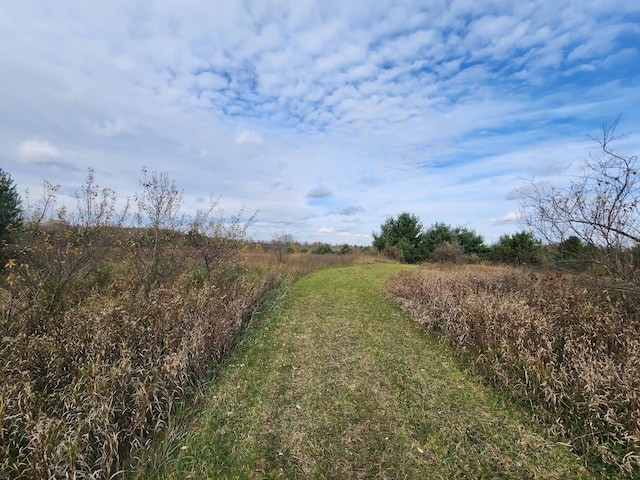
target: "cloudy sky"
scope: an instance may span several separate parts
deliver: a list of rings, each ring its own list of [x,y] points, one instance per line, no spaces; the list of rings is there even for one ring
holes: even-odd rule
[[[189,213],[206,206],[212,194],[227,213],[259,211],[251,236],[266,240],[285,232],[298,240],[368,245],[386,217],[406,211],[418,215],[426,226],[438,221],[474,229],[490,244],[501,234],[520,230],[518,192],[528,177],[543,182],[563,182],[587,156],[602,123],[621,117],[619,133],[631,133],[616,146],[621,153],[636,154],[640,151],[640,4],[634,0],[510,0],[350,1],[346,0],[144,1],[67,1],[5,0],[0,15],[0,167],[11,174],[21,191],[40,192],[43,179],[61,185],[62,200],[80,187],[89,167],[94,168],[97,184],[114,188],[122,199],[138,191],[142,167],[168,173],[184,192],[184,209]]]

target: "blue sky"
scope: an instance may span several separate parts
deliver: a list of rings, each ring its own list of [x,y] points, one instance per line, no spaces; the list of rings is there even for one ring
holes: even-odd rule
[[[43,179],[61,185],[61,202],[71,198],[92,167],[99,185],[113,188],[122,199],[137,191],[142,167],[167,172],[184,192],[185,212],[206,208],[212,194],[227,214],[259,211],[250,235],[266,241],[279,234],[291,234],[298,240],[368,245],[386,217],[407,211],[418,215],[426,226],[438,222],[475,229],[490,244],[502,234],[520,230],[518,192],[528,178],[560,184],[579,169],[602,125],[621,116],[620,131],[630,133],[615,146],[621,153],[638,154],[640,146],[640,3],[632,0],[528,1],[209,1],[10,1],[3,2],[0,23],[0,167],[10,173],[22,191],[40,192]]]

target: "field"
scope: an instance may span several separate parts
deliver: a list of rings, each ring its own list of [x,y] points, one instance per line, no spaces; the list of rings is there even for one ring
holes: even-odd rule
[[[324,269],[381,260],[356,251],[347,254],[273,253],[244,241],[231,222],[219,236],[149,227],[140,228],[47,222],[23,230],[6,251],[0,286],[0,478],[143,478],[162,474],[175,478],[193,473],[193,466],[250,475],[321,476],[418,475],[439,478],[502,469],[507,477],[561,475],[577,478],[637,474],[640,456],[640,353],[638,300],[633,294],[606,289],[568,275],[534,273],[505,267],[442,265],[408,269],[397,264]],[[385,278],[399,270],[386,284],[385,292],[423,326],[454,348],[443,349],[422,329],[415,328],[379,295]],[[200,428],[189,419],[202,407],[224,425],[192,438],[184,432]],[[239,416],[231,427],[219,415],[230,408],[225,402],[243,403],[259,417]],[[268,379],[240,358],[248,353],[274,369]],[[259,439],[251,451],[235,450],[235,441],[243,435]],[[282,403],[293,402],[295,417],[279,416]],[[295,385],[303,390],[292,392],[288,382],[293,378],[307,379]],[[553,438],[571,445],[579,460]],[[304,437],[305,444],[291,443],[293,434]],[[473,368],[471,377],[454,357]],[[224,396],[224,388],[247,397]],[[546,438],[531,420],[546,426]],[[296,363],[312,369],[302,376]],[[480,386],[477,373],[491,385]],[[278,309],[283,297],[288,314]],[[304,275],[322,269],[322,275]]]
[[[273,297],[283,293],[291,282],[305,272],[326,266],[356,262],[358,255],[287,255],[283,262],[277,262],[273,253],[253,252],[248,244],[230,236],[196,241],[172,231],[107,227],[84,228],[63,223],[47,223],[23,232],[12,247],[14,256],[5,261],[0,288],[0,478],[111,478],[143,461],[157,437],[170,435],[175,426],[174,414],[200,397],[203,382],[211,378],[221,361],[226,357],[241,327]]]
[[[640,460],[640,317],[637,294],[607,289],[598,283],[567,275],[534,272],[503,267],[477,266],[442,267],[426,266],[417,271],[400,273],[388,283],[386,290],[417,322],[452,345],[459,355],[493,384],[509,392],[516,401],[530,405],[534,415],[546,425],[551,434],[565,438],[577,452],[597,459],[609,475],[611,467],[632,474],[639,472]]]
[[[307,274],[294,285],[286,298],[250,328],[199,406],[185,424],[185,434],[165,444],[155,469],[140,473],[140,478],[196,479],[203,478],[395,478],[438,479],[463,478],[525,478],[566,479],[597,478],[568,447],[546,436],[544,431],[523,408],[464,368],[451,351],[422,329],[380,292],[388,276],[411,267],[395,264],[371,263],[340,268],[326,269]]]

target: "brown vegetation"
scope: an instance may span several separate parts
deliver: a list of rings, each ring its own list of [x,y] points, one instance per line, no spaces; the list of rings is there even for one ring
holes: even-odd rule
[[[422,325],[440,335],[457,348],[461,355],[496,384],[532,405],[534,412],[545,420],[553,433],[566,436],[577,451],[592,455],[631,474],[640,470],[640,317],[638,297],[607,290],[600,286],[572,276],[536,273],[504,267],[474,266],[426,266],[417,271],[400,273],[387,284],[387,292]]]
[[[56,187],[45,183],[45,196],[28,210],[25,225],[15,235],[13,243],[2,246],[7,259],[0,273],[0,478],[114,478],[144,460],[144,453],[158,437],[175,427],[175,413],[193,400],[229,350],[243,323],[287,280],[322,265],[352,262],[357,256],[313,255],[276,262],[273,254],[253,253],[244,237],[248,223],[242,223],[239,216],[224,219],[202,211],[189,223],[179,212],[180,194],[164,174],[145,175],[145,193],[135,198],[140,210],[136,222],[125,223],[126,211],[117,212],[111,190],[96,188],[91,171],[78,197],[78,207],[73,213],[63,209],[53,210]]]
[[[139,269],[137,258],[129,256],[94,264],[63,290],[51,287],[41,280],[35,285],[26,285],[27,267],[18,265],[8,270],[11,284],[5,283],[0,301],[2,346],[0,353],[0,477],[48,478],[59,477],[108,478],[120,469],[127,469],[138,451],[149,446],[156,435],[173,426],[171,416],[197,394],[202,383],[226,354],[242,324],[280,282],[316,268],[353,262],[356,256],[287,255],[285,263],[276,262],[273,254],[246,253],[220,266],[211,278],[207,269],[197,263],[197,251],[189,254],[187,246],[178,242],[170,251],[185,258],[183,267],[172,272],[160,269],[155,272],[168,278],[149,287]]]

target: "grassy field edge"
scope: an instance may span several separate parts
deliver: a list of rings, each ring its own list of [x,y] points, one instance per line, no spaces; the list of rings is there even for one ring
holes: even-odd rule
[[[545,437],[543,432],[504,396],[464,370],[449,351],[398,310],[393,301],[381,295],[381,288],[388,276],[405,267],[387,264],[370,264],[312,272],[297,280],[277,306],[245,331],[237,348],[211,386],[201,409],[189,422],[187,433],[176,445],[155,478],[407,478],[594,478],[568,448]]]

